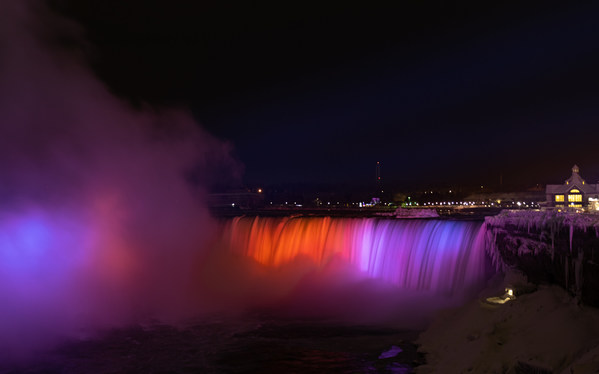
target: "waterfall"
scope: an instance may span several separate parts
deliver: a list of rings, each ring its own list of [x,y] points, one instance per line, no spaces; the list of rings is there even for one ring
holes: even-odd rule
[[[437,220],[394,220],[375,218],[288,217],[238,217],[225,222],[222,235],[230,251],[253,259],[266,267],[280,267],[299,258],[309,258],[316,268],[321,268],[334,258],[341,259],[366,276],[392,284],[402,289],[430,291],[443,294],[460,293],[464,290],[480,287],[485,278],[485,231],[480,222]]]

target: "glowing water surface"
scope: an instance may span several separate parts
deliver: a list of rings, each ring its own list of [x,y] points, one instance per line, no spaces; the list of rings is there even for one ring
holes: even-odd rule
[[[334,258],[342,259],[364,274],[409,290],[425,290],[448,294],[478,285],[484,280],[485,273],[484,229],[481,222],[437,220],[395,220],[372,218],[290,217],[279,218],[267,217],[237,217],[226,223],[223,235],[233,250],[269,267],[280,267],[299,258],[308,258],[317,266],[322,267]]]

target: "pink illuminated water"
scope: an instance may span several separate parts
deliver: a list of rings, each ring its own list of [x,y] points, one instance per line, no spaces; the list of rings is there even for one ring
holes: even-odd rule
[[[264,266],[278,268],[299,259],[308,259],[317,267],[323,267],[332,260],[342,260],[364,275],[392,284],[402,289],[431,291],[444,294],[460,293],[464,290],[479,287],[485,276],[484,230],[481,223],[473,222],[438,220],[391,220],[372,218],[337,218],[323,217],[306,218],[238,217],[227,223],[223,235],[233,251],[253,259]]]

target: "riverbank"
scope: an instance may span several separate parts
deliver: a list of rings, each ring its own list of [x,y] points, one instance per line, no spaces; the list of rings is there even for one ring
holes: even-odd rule
[[[582,305],[573,297],[558,286],[540,285],[536,291],[519,296],[514,300],[502,305],[493,306],[480,301],[487,297],[499,295],[507,284],[526,286],[525,278],[511,272],[503,282],[496,282],[481,294],[481,299],[472,301],[459,308],[441,312],[427,330],[418,337],[419,351],[425,354],[426,364],[416,368],[417,373],[564,373],[575,374],[599,372],[599,309]]]

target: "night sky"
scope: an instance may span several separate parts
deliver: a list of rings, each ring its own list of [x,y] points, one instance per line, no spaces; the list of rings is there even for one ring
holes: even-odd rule
[[[582,176],[593,183],[599,180],[599,150],[597,146],[599,117],[599,3],[551,5],[547,2],[481,2],[477,4],[425,1],[400,2],[396,7],[364,7],[313,5],[301,2],[278,7],[222,4],[181,1],[106,1],[52,0],[52,8],[80,23],[87,41],[85,55],[100,78],[117,94],[137,106],[173,106],[191,108],[200,125],[219,138],[230,143],[244,170],[242,183],[247,186],[269,186],[285,184],[325,185],[356,189],[374,183],[376,161],[381,161],[384,184],[393,189],[422,188],[429,186],[473,186],[483,184],[497,190],[501,176],[504,190],[565,181],[573,164],[579,164]]]

